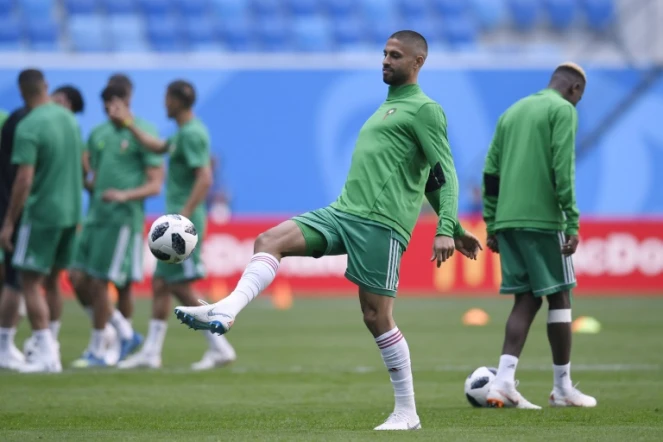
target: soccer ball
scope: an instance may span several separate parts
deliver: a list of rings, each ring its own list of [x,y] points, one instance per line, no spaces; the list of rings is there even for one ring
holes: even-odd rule
[[[487,367],[479,367],[468,376],[465,381],[465,394],[468,401],[473,407],[487,407],[487,396],[491,384],[495,379],[497,372],[497,368]]]
[[[168,263],[174,264],[181,263],[189,257],[197,245],[198,237],[195,227],[191,221],[182,215],[176,214],[169,214],[162,216],[155,220],[150,229],[148,235],[148,245],[153,255],[159,260]]]

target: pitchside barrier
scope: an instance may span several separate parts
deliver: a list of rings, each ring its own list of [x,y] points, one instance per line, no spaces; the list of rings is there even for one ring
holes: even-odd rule
[[[578,284],[575,294],[590,296],[623,295],[663,296],[663,220],[596,220],[582,219],[581,224],[581,243],[577,252],[573,257]],[[436,224],[435,218],[421,218],[415,229],[409,247],[403,256],[398,289],[402,296],[439,297],[453,295],[494,295],[501,281],[499,256],[485,249],[476,262],[456,254],[438,269],[429,261]],[[206,279],[196,284],[202,294],[214,300],[224,297],[233,288],[253,253],[253,242],[258,234],[277,224],[281,219],[234,220],[226,224],[209,223],[206,235],[202,243],[204,260],[208,273]],[[356,294],[356,287],[344,278],[347,260],[345,256],[316,258],[288,258],[283,261],[277,277],[267,294],[292,293],[299,296],[324,297],[352,296]],[[156,262],[145,243],[144,258],[145,280],[134,285],[134,292],[139,296],[149,296],[151,279]],[[462,220],[463,225],[484,241],[486,227],[480,219],[467,218]],[[64,291],[72,294],[66,276],[62,278]]]

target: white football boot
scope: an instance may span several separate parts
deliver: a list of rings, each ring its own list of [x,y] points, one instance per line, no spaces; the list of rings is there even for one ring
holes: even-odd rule
[[[19,370],[25,363],[25,358],[22,352],[12,343],[8,351],[0,353],[0,369]]]
[[[143,348],[138,352],[130,356],[126,359],[122,361],[118,364],[118,368],[123,369],[145,368],[156,369],[161,368],[162,363],[161,356],[156,354],[151,353],[147,351]]]
[[[53,352],[48,352],[38,343],[34,346],[34,350],[28,361],[19,368],[20,373],[60,373],[62,370],[59,354],[59,349],[54,345]]]
[[[209,304],[201,300],[198,301],[203,305],[194,307],[186,307],[182,306],[174,308],[175,314],[180,321],[195,330],[208,330],[215,334],[222,335],[228,332],[232,326],[235,320],[234,316],[222,311],[222,307],[217,304]]]
[[[536,410],[540,410],[541,407],[531,403],[522,396],[516,389],[518,382],[512,384],[508,383],[498,384],[494,382],[491,385],[486,399],[487,407],[494,408],[512,408]]]
[[[549,403],[551,407],[582,407],[591,408],[597,406],[597,401],[595,398],[580,392],[575,386],[568,390],[565,390],[555,387],[551,393],[549,399]]]
[[[103,358],[108,366],[116,366],[120,360],[121,350],[121,341],[114,327],[106,327],[104,331],[104,345],[105,353]]]
[[[420,420],[418,416],[410,416],[403,414],[394,412],[389,416],[385,422],[374,429],[378,431],[400,431],[417,430],[421,429],[421,425]]]
[[[191,369],[195,371],[203,371],[223,367],[232,363],[236,360],[236,356],[233,351],[233,354],[225,354],[217,350],[207,350],[200,361],[192,364]]]

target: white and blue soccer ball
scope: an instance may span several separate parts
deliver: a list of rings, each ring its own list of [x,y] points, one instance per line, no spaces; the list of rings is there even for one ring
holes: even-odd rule
[[[487,407],[487,397],[490,387],[496,376],[497,372],[496,368],[483,366],[476,369],[465,379],[465,394],[468,401],[473,407]]]
[[[168,263],[175,264],[183,262],[191,255],[198,243],[198,234],[194,225],[188,218],[178,214],[168,214],[160,217],[155,220],[150,228],[148,235],[148,245],[151,252],[158,260]]]

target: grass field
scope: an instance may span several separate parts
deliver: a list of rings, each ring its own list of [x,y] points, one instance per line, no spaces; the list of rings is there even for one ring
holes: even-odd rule
[[[393,406],[392,388],[374,342],[363,326],[356,300],[296,300],[292,310],[275,311],[268,300],[258,300],[244,312],[228,337],[237,349],[239,360],[229,368],[203,373],[191,373],[187,366],[200,358],[206,346],[203,337],[171,319],[165,346],[163,370],[121,372],[116,370],[76,371],[67,368],[62,375],[23,375],[0,372],[0,441],[56,440],[188,440],[315,441],[338,440],[531,441],[548,439],[594,441],[663,441],[663,298],[635,299],[578,299],[574,304],[574,315],[591,315],[600,320],[604,329],[597,335],[574,335],[573,379],[582,390],[598,398],[598,409],[549,409],[546,404],[552,383],[549,352],[545,332],[545,314],[538,318],[521,361],[518,375],[521,391],[530,401],[545,406],[543,411],[472,409],[463,396],[463,382],[469,371],[481,365],[496,366],[501,345],[503,325],[511,303],[503,299],[398,300],[396,318],[409,343],[413,360],[416,396],[423,429],[418,432],[383,434],[371,430],[385,419]],[[66,304],[61,337],[63,365],[68,365],[85,348],[89,335],[87,318],[72,301]],[[461,313],[472,307],[483,307],[492,317],[487,327],[471,328],[461,326]],[[141,300],[137,305],[134,322],[139,331],[146,331],[150,303]],[[28,330],[23,322],[17,342],[23,342]]]

